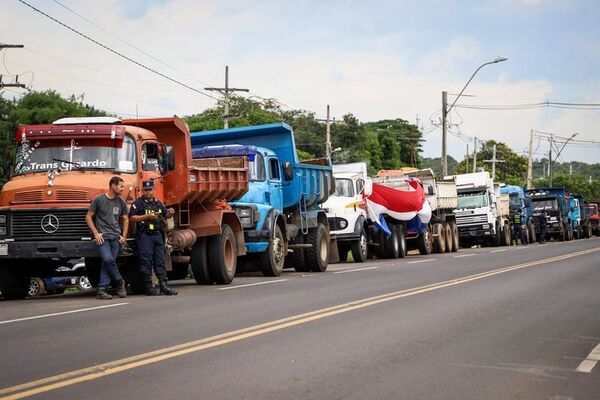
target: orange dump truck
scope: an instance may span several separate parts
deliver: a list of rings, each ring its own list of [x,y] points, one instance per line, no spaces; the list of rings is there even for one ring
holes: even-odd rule
[[[189,129],[186,123],[178,118],[123,120],[102,117],[98,118],[65,118],[48,125],[20,126],[16,134],[17,156],[14,174],[0,191],[0,295],[6,300],[26,297],[30,276],[57,276],[55,269],[69,259],[84,258],[88,277],[94,286],[99,282],[100,261],[95,242],[85,222],[85,216],[91,200],[108,189],[108,182],[112,176],[120,176],[125,182],[124,199],[129,205],[140,195],[143,180],[154,180],[156,197],[176,210],[175,217],[167,222],[167,265],[171,278],[187,277],[189,264],[198,283],[229,283],[234,277],[237,265],[237,256],[245,253],[244,238],[239,218],[226,202],[241,198],[248,190],[248,165],[244,157],[214,160],[192,160]],[[121,250],[118,265],[133,293],[141,293],[144,289],[135,254],[135,241],[131,236]]]

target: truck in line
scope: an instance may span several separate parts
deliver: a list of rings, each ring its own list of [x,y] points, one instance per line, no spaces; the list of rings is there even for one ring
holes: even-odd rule
[[[574,234],[574,238],[579,239],[586,238],[590,238],[592,235],[592,227],[591,225],[590,214],[586,213],[585,200],[582,194],[576,193],[571,193],[569,197],[572,201],[571,222],[572,220]]]
[[[509,197],[509,220],[512,226],[513,217],[518,212],[521,216],[521,240],[522,244],[534,243],[536,240],[535,228],[533,222],[533,211],[532,213],[530,198],[526,196],[524,187],[513,185],[506,185],[500,184],[500,194],[507,194]],[[511,230],[511,235],[514,234]]]
[[[101,117],[97,118],[65,118],[46,125],[19,126],[16,134],[17,154],[15,173],[0,191],[0,293],[5,300],[26,297],[31,276],[53,276],[55,268],[70,259],[85,258],[85,273],[93,286],[98,285],[100,268],[97,246],[85,222],[85,216],[92,198],[107,191],[108,182],[112,176],[120,176],[125,182],[124,200],[130,204],[141,194],[142,181],[154,180],[155,194],[165,205],[176,209],[175,217],[168,221],[167,266],[171,275],[187,275],[189,262],[194,268],[194,274],[199,270],[208,271],[216,283],[225,284],[230,283],[236,272],[237,256],[246,252],[240,218],[226,203],[242,197],[248,191],[248,168],[245,158],[238,157],[228,166],[198,166],[193,163],[189,129],[186,123],[178,118],[119,120],[115,118]],[[135,241],[131,236],[119,254],[118,263],[125,279],[133,293],[143,293],[144,285],[135,254]]]
[[[242,224],[246,256],[244,260],[244,268],[260,269],[267,276],[279,276],[286,265],[300,271],[324,272],[328,267],[330,242],[329,227],[326,214],[321,205],[328,199],[333,187],[332,167],[327,159],[300,162],[296,150],[292,127],[282,122],[264,125],[208,131],[192,132],[191,139],[194,159],[240,156],[248,161],[250,182],[248,193],[230,202]]]
[[[600,215],[598,203],[588,202],[584,202],[585,209],[585,213],[589,216],[590,226],[593,234],[600,237]]]
[[[546,234],[547,238],[557,239],[561,241],[568,241],[573,239],[573,226],[571,222],[571,208],[568,197],[565,191],[564,187],[554,187],[552,188],[538,188],[526,190],[526,194],[530,197],[533,214],[533,218],[536,234],[539,238],[540,231],[539,220],[539,215],[545,211],[547,215],[547,223]]]
[[[469,247],[476,245],[505,246],[511,243],[509,216],[509,206],[508,195],[500,193],[489,173],[486,171],[482,172],[454,175],[458,194],[458,205],[454,211],[458,227],[461,247]]]

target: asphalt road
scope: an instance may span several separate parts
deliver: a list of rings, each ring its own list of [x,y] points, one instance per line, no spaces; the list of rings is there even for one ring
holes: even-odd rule
[[[188,280],[172,283],[181,293],[175,297],[134,296],[102,302],[89,295],[63,295],[0,304],[0,398],[71,399],[544,399],[600,399],[600,327],[600,238],[562,243],[501,248],[470,249],[450,254],[331,265],[326,274],[285,273],[276,279],[253,275],[238,276],[230,286],[197,286]]]

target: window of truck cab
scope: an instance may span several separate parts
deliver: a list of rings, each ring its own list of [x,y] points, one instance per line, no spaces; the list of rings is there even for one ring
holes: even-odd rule
[[[254,159],[250,158],[248,167],[249,173],[249,178],[251,181],[262,182],[266,180],[265,164],[264,157],[260,153],[256,153]]]
[[[51,170],[71,171],[84,170],[108,170],[126,173],[136,173],[137,167],[136,143],[131,136],[126,135],[122,141],[117,142],[113,139],[89,139],[83,138],[46,141],[21,141],[17,145],[14,175],[19,175],[27,173],[44,172]]]
[[[334,195],[344,197],[353,197],[354,195],[353,183],[351,179],[345,178],[335,178],[335,191]]]
[[[269,174],[270,180],[276,181],[280,181],[281,180],[280,175],[279,160],[276,158],[269,158]]]

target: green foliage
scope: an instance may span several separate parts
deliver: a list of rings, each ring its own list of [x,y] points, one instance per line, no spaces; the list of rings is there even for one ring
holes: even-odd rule
[[[564,187],[569,192],[582,194],[586,201],[593,201],[597,202],[600,201],[600,180],[593,180],[590,184],[589,179],[589,175],[587,176],[580,174],[574,174],[570,175],[564,172],[558,172],[553,175],[553,187]],[[548,177],[535,180],[533,183],[535,187],[549,187]]]
[[[479,170],[480,166],[491,173],[492,167],[491,163],[484,162],[484,160],[491,160],[493,153],[493,146],[496,145],[496,155],[497,159],[506,161],[502,163],[496,163],[496,176],[495,181],[509,184],[520,185],[525,184],[527,168],[527,158],[519,155],[504,143],[489,140],[485,142],[483,146],[477,153],[477,166]],[[466,160],[460,161],[456,167],[456,173],[460,174],[468,172],[472,172],[472,158],[469,161],[469,171],[466,170]]]
[[[423,168],[429,168],[433,171],[436,176],[441,176],[441,157],[436,157],[434,158],[423,158],[422,163]],[[456,168],[459,162],[451,156],[449,155],[447,156],[448,170],[448,175],[456,175]]]

